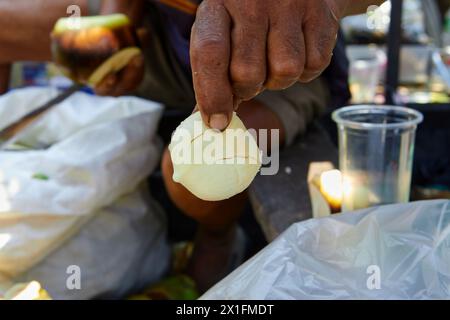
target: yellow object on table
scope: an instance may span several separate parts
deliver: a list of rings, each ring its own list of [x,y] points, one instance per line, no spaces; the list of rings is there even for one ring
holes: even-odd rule
[[[0,300],[51,300],[51,298],[47,291],[36,281],[33,281],[29,283],[23,283],[17,284],[12,287],[7,291],[3,297],[0,297]]]
[[[196,288],[195,282],[192,279],[185,275],[179,274],[167,278],[152,286],[143,292],[139,294],[134,295],[128,298],[130,300],[194,300],[198,298],[199,294]]]
[[[340,212],[342,197],[342,185],[337,182],[342,179],[341,178],[334,166],[332,162],[312,162],[309,166],[308,175],[307,179],[311,202],[313,218],[318,218],[330,216],[333,213]]]
[[[336,169],[332,169],[334,170],[329,170],[322,173],[320,177],[320,190],[322,194],[326,199],[330,206],[333,212],[339,212],[341,208],[343,195],[342,175],[340,171]]]

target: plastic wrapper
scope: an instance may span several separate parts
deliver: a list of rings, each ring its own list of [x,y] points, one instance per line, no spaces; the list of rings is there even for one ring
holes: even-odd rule
[[[202,299],[396,299],[450,299],[450,202],[445,200],[434,200],[405,204],[388,205],[317,219],[312,219],[293,225],[264,249],[202,296]]]

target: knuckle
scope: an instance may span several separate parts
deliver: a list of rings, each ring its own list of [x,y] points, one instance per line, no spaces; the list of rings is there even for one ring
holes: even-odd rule
[[[231,78],[234,83],[240,86],[247,87],[255,87],[261,85],[264,80],[265,76],[265,72],[260,66],[256,65],[232,64],[231,71]]]
[[[300,77],[299,82],[304,83],[308,83],[317,78],[320,74],[320,72],[316,73],[312,73],[304,74]]]
[[[319,50],[316,54],[310,54],[307,59],[307,63],[306,68],[305,68],[308,72],[313,73],[319,72],[323,70],[328,66],[330,62],[331,54],[327,56],[325,54],[321,54]]]
[[[193,52],[209,52],[213,51],[222,50],[224,46],[226,43],[225,39],[221,36],[219,35],[210,34],[204,36],[198,37],[194,39],[191,45],[191,50],[193,50]]]
[[[219,6],[223,6],[223,0],[207,0],[201,2],[198,7],[196,13],[197,16],[206,16],[208,15]]]
[[[294,84],[297,80],[281,81],[282,80],[270,79],[269,80],[266,84],[265,87],[270,90],[284,90],[288,88]]]
[[[295,79],[299,77],[302,72],[303,68],[298,60],[294,59],[286,59],[282,60],[280,59],[272,63],[271,68],[271,76],[276,79]]]

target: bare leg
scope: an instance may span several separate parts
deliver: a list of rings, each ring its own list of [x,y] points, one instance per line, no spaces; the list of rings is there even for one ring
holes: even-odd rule
[[[235,237],[235,231],[236,223],[247,201],[246,191],[225,201],[213,202],[204,201],[196,197],[180,184],[176,183],[172,180],[173,168],[169,153],[166,149],[162,161],[162,168],[165,184],[172,201],[187,215],[198,221],[199,227],[195,243],[195,247],[188,271],[196,281],[201,291],[205,291],[226,275],[229,265],[229,258]],[[242,104],[238,112],[240,117],[248,128],[261,129],[281,129],[281,137],[285,136],[280,121],[272,111],[257,101],[249,101]]]

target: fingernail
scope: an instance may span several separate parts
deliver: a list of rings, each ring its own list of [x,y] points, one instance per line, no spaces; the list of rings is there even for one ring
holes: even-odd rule
[[[221,131],[225,130],[228,125],[228,119],[227,115],[223,114],[214,114],[210,116],[209,120],[209,124],[212,129],[216,129]]]

